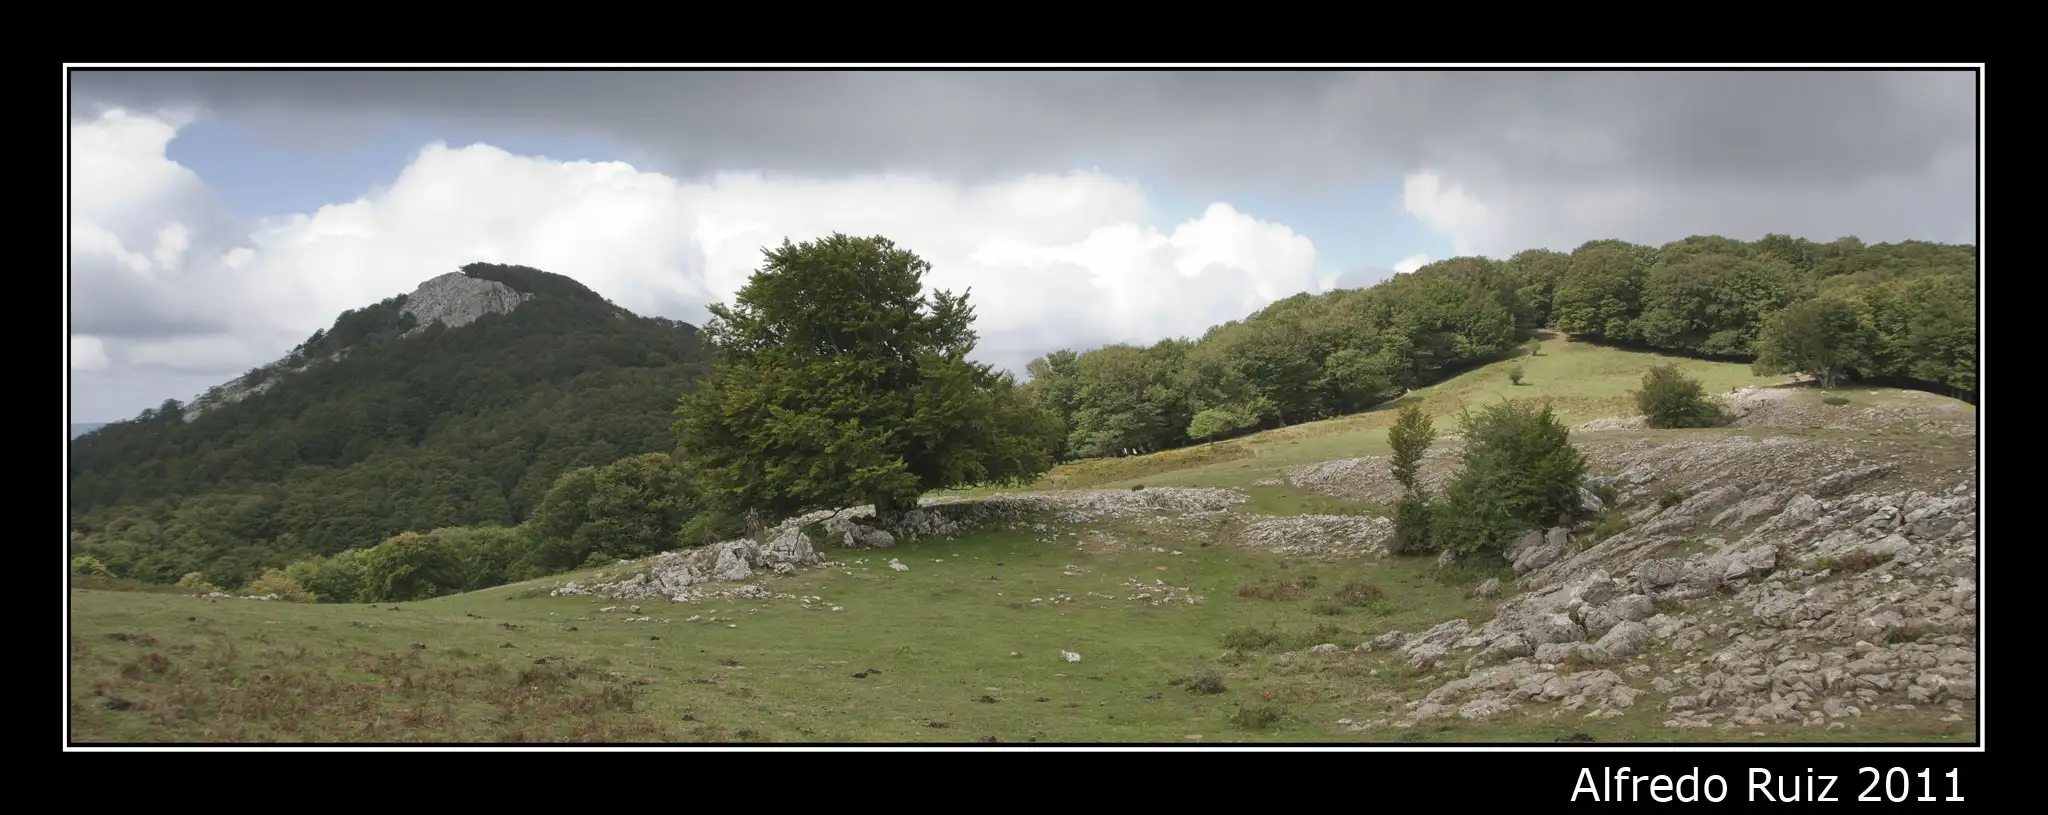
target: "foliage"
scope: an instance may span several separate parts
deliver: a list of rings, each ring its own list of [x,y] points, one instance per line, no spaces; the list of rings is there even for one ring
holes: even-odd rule
[[[281,601],[292,602],[311,602],[315,597],[296,581],[287,576],[282,570],[270,569],[249,583],[241,592],[244,596],[274,596]]]
[[[1872,332],[1863,324],[1854,306],[1841,299],[1825,297],[1802,302],[1775,314],[1764,326],[1756,343],[1757,358],[1753,368],[1760,375],[1795,373],[1810,375],[1824,388],[1832,388],[1848,369],[1868,362],[1867,350],[1876,342]]]
[[[1414,555],[1431,551],[1433,540],[1431,528],[1433,511],[1429,502],[1418,494],[1412,493],[1402,497],[1395,506],[1394,519],[1394,532],[1389,544],[1390,553],[1396,555]]]
[[[1256,419],[1228,409],[1220,408],[1214,408],[1195,414],[1187,429],[1188,436],[1192,439],[1201,441],[1236,432],[1256,425]]]
[[[1571,444],[1568,431],[1548,404],[1509,399],[1464,416],[1465,448],[1461,470],[1436,504],[1430,531],[1433,546],[1459,554],[1497,557],[1523,532],[1568,521],[1578,504],[1578,492],[1587,467],[1584,457]]]
[[[210,582],[203,573],[195,571],[182,575],[175,585],[178,588],[198,593],[211,593],[220,591],[219,587]]]
[[[1526,373],[1524,367],[1518,363],[1509,368],[1507,375],[1511,383],[1517,386],[1521,385]]]
[[[836,234],[818,241],[775,248],[731,304],[716,304],[706,332],[719,354],[716,372],[678,408],[678,457],[696,474],[709,501],[729,513],[785,517],[816,509],[872,504],[884,515],[909,507],[928,490],[1029,480],[1049,469],[1059,429],[1055,415],[1024,398],[1010,377],[966,358],[976,343],[966,294],[921,294],[928,263],[883,237],[859,238]]]
[[[1416,554],[1428,550],[1431,539],[1429,498],[1418,482],[1419,469],[1428,449],[1436,437],[1432,420],[1419,404],[1410,404],[1402,407],[1388,432],[1393,476],[1405,489],[1405,493],[1396,506],[1394,516],[1395,530],[1389,549],[1396,555]]]
[[[1394,478],[1412,493],[1419,494],[1417,478],[1420,466],[1429,448],[1436,438],[1432,420],[1419,404],[1410,404],[1402,407],[1388,433],[1389,444],[1392,450],[1391,465]]]
[[[480,524],[510,525],[526,519],[563,472],[674,448],[667,415],[678,393],[708,369],[709,354],[690,325],[630,316],[570,279],[526,268],[476,264],[464,270],[538,295],[506,315],[491,314],[459,329],[431,328],[411,336],[401,297],[345,314],[289,357],[271,387],[239,402],[212,407],[187,424],[176,402],[72,441],[69,461],[72,522],[84,535],[79,548],[123,575],[166,583],[197,569],[234,586],[296,560],[370,546],[401,532]]]
[[[1638,410],[1653,428],[1701,428],[1718,426],[1726,420],[1718,402],[1705,393],[1701,383],[1680,373],[1675,365],[1655,366],[1643,375],[1640,389],[1632,394]]]
[[[106,565],[94,557],[81,555],[71,559],[69,566],[69,573],[78,576],[102,578],[112,578],[117,577]]]
[[[595,558],[604,561],[641,558],[678,547],[737,537],[741,530],[723,516],[707,511],[694,481],[669,454],[651,453],[622,459],[602,467],[583,467],[561,475],[527,524],[534,546],[521,556],[522,573],[544,574],[570,569]]]

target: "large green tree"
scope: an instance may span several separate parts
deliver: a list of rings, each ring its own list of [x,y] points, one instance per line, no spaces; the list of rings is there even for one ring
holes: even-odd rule
[[[1832,388],[1847,370],[1868,361],[1868,350],[1874,343],[1872,332],[1862,322],[1855,306],[1847,301],[1832,297],[1821,297],[1799,303],[1776,313],[1765,323],[1756,343],[1757,358],[1752,367],[1760,375],[1798,373],[1813,376],[1823,388]]]
[[[1019,391],[1011,376],[967,359],[976,341],[966,294],[922,293],[929,263],[883,237],[835,235],[765,251],[765,262],[730,304],[715,304],[705,333],[718,355],[714,374],[681,400],[676,427],[679,460],[696,475],[707,498],[730,513],[785,517],[809,511],[872,503],[885,519],[909,508],[928,490],[1029,480],[1048,470],[1060,430],[1058,418]]]

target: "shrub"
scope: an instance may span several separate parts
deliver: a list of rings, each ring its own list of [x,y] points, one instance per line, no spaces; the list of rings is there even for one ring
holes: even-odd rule
[[[1301,598],[1307,590],[1316,586],[1317,580],[1314,575],[1301,575],[1278,580],[1270,578],[1263,578],[1240,586],[1238,593],[1241,598],[1264,600],[1295,600]]]
[[[114,573],[102,562],[92,556],[79,556],[72,559],[70,563],[70,574],[79,576],[108,579],[115,578]]]
[[[1397,555],[1425,554],[1431,550],[1431,508],[1425,501],[1412,495],[1403,498],[1396,506],[1394,520],[1395,524],[1394,533],[1389,543],[1390,553]]]
[[[284,570],[285,576],[309,592],[316,602],[347,603],[364,601],[365,569],[362,550],[347,550],[330,557],[319,557],[293,563]]]
[[[1429,446],[1434,442],[1435,434],[1431,418],[1416,404],[1410,404],[1400,409],[1395,422],[1389,429],[1388,438],[1392,453],[1392,468],[1395,479],[1412,493],[1416,493],[1419,468]]]
[[[1282,641],[1280,636],[1276,631],[1247,627],[1240,627],[1227,632],[1221,640],[1225,648],[1241,651],[1258,651],[1276,646]]]
[[[1585,459],[1570,442],[1569,433],[1549,405],[1510,399],[1464,417],[1466,444],[1461,471],[1431,512],[1430,533],[1432,545],[1461,555],[1478,554],[1498,557],[1521,532],[1568,521],[1577,510],[1578,492],[1586,470]]]
[[[219,588],[208,581],[203,573],[195,571],[184,574],[176,584],[178,588],[198,593],[209,593],[218,592]]]
[[[1367,581],[1350,581],[1338,589],[1333,595],[1332,599],[1343,605],[1351,607],[1362,607],[1371,605],[1382,599],[1383,593],[1377,585]]]
[[[1191,693],[1212,695],[1226,692],[1227,686],[1224,677],[1218,672],[1212,669],[1204,669],[1191,676],[1176,680],[1173,684],[1184,688]]]
[[[1507,374],[1511,384],[1517,386],[1521,385],[1525,375],[1525,370],[1520,364],[1516,364],[1509,369]]]
[[[280,600],[291,602],[311,602],[315,597],[284,572],[276,569],[270,569],[248,584],[241,592],[247,596],[265,596],[274,595]]]
[[[1684,376],[1673,364],[1652,367],[1641,379],[1641,388],[1632,394],[1639,412],[1645,416],[1651,427],[1661,429],[1715,427],[1725,422],[1725,415],[1719,404],[1705,393],[1702,383],[1696,379]]]
[[[1231,720],[1241,728],[1256,730],[1266,728],[1278,723],[1285,715],[1285,709],[1280,706],[1265,702],[1254,701],[1241,703]]]

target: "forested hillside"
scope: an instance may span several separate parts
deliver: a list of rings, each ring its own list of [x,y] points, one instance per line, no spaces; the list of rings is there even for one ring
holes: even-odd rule
[[[1568,253],[1530,249],[1503,260],[1468,257],[1442,261],[1366,289],[1295,295],[1237,322],[1216,327],[1197,340],[1055,352],[1030,363],[1031,388],[1068,426],[1066,458],[1152,450],[1354,412],[1512,351],[1526,331],[1548,327],[1588,340],[1688,355],[1751,359],[1769,322],[1792,304],[1816,301],[1844,308],[1818,312],[1815,325],[1788,319],[1778,333],[1784,351],[1770,361],[1798,371],[1816,347],[1839,356],[1843,370],[1859,379],[1926,389],[1974,401],[1976,385],[1977,252],[1975,247],[1916,242],[1870,245],[1849,237],[1826,244],[1774,235],[1751,243],[1701,235],[1654,248],[1609,240],[1591,241]],[[1830,324],[1824,317],[1835,312],[1855,319]]]
[[[74,550],[96,556],[124,576],[169,583],[196,569],[232,584],[301,558],[372,545],[400,532],[462,525],[511,524],[527,518],[559,475],[571,469],[672,448],[671,415],[678,393],[708,369],[708,355],[692,325],[634,316],[569,278],[525,268],[477,264],[462,270],[471,277],[495,280],[534,297],[508,314],[488,314],[456,330],[436,323],[415,335],[401,297],[344,314],[326,331],[317,332],[287,359],[270,388],[187,421],[175,401],[72,442],[70,480]]]

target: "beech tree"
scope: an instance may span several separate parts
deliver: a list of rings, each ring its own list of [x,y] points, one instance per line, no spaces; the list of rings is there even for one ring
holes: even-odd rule
[[[707,499],[728,512],[778,517],[871,503],[883,519],[899,515],[928,490],[1028,481],[1048,470],[1061,430],[1057,417],[1021,394],[1011,376],[967,359],[976,342],[967,294],[922,293],[929,263],[883,237],[835,235],[773,249],[731,304],[715,304],[704,332],[716,351],[715,372],[679,406],[677,458],[696,476]]]
[[[1854,306],[1837,298],[1823,297],[1798,303],[1776,313],[1765,322],[1755,345],[1757,357],[1752,369],[1759,375],[1798,373],[1814,376],[1821,388],[1833,388],[1846,370],[1867,360],[1866,349],[1873,343]]]

